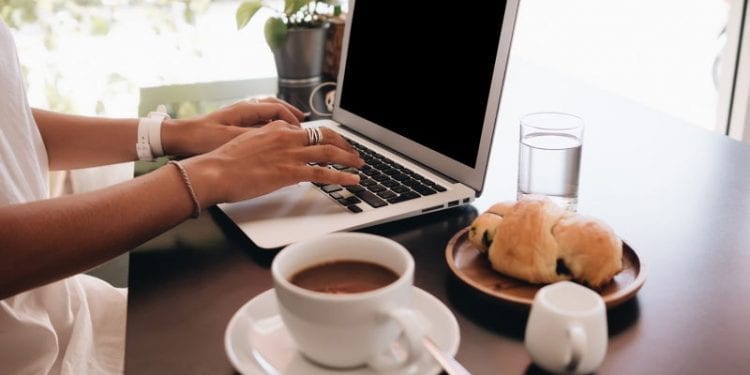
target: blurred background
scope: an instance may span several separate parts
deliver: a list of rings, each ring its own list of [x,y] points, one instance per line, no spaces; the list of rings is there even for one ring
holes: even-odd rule
[[[32,106],[74,114],[137,117],[140,87],[275,76],[273,57],[263,38],[264,9],[246,28],[237,31],[235,13],[240,0],[42,0],[36,1],[0,0],[0,14],[14,33]],[[522,0],[511,57],[516,64],[532,64],[634,100],[700,127],[720,132],[726,132],[725,108],[720,105],[721,57],[727,39],[725,31],[732,5],[726,0],[628,0],[612,1],[590,0]],[[88,190],[132,176],[132,165],[77,172],[59,175],[53,185],[55,192]],[[187,103],[178,109],[182,116],[192,115],[197,110]],[[450,19],[438,21],[442,27],[450,27]]]

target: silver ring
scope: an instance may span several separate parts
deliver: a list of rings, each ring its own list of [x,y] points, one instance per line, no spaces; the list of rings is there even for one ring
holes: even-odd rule
[[[313,145],[318,145],[323,142],[323,137],[322,132],[319,128],[315,127],[311,128],[305,128],[308,138],[308,146]]]
[[[314,144],[321,144],[323,141],[323,134],[321,129],[316,127],[315,130],[315,132],[317,136],[316,143]]]

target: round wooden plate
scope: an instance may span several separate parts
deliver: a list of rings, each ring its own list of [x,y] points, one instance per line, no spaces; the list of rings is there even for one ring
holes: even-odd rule
[[[468,285],[490,296],[511,304],[523,307],[530,308],[536,293],[543,285],[533,284],[507,276],[493,270],[486,255],[481,254],[477,248],[468,240],[468,226],[455,234],[449,242],[446,249],[446,258],[451,271],[461,280]],[[627,244],[623,242],[623,270],[615,276],[614,280],[599,291],[608,309],[621,304],[634,297],[645,281],[646,275],[645,266],[634,250]]]

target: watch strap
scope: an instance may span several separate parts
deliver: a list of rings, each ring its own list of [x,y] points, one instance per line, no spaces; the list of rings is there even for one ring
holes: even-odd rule
[[[149,138],[152,154],[156,157],[163,156],[164,154],[161,138],[161,129],[163,121],[171,118],[168,114],[164,105],[159,105],[156,110],[148,114],[148,119],[158,120],[158,122],[153,122],[149,123]]]
[[[156,110],[149,113],[148,116],[139,120],[138,131],[138,141],[136,145],[137,155],[140,160],[152,160],[165,154],[163,148],[161,140],[161,128],[164,120],[171,118],[167,113],[165,105],[159,105]]]

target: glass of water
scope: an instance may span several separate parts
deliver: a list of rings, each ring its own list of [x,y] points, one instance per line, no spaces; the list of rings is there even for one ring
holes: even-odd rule
[[[580,165],[584,124],[580,117],[570,114],[558,112],[538,112],[522,116],[520,123],[520,140],[518,186],[518,198],[528,195],[545,195],[562,207],[573,212],[577,209]]]

